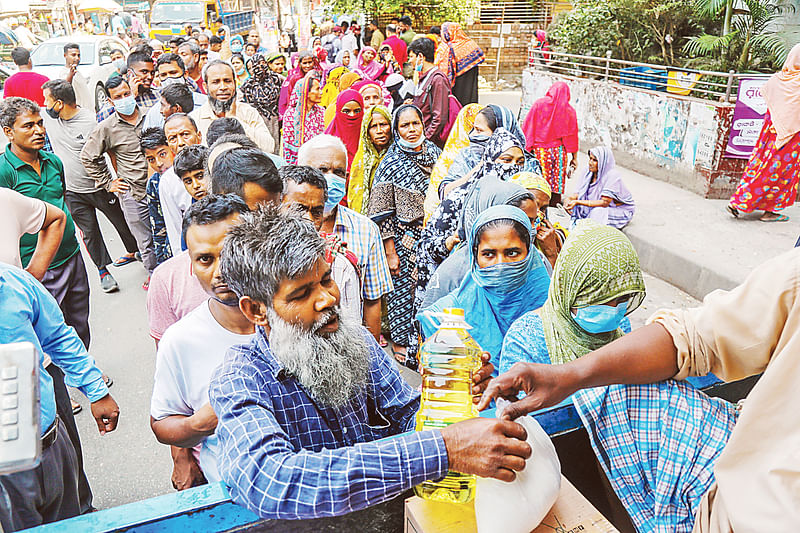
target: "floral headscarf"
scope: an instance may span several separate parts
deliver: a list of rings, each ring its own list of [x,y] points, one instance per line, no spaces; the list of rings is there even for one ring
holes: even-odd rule
[[[245,102],[253,106],[266,120],[278,116],[278,103],[282,82],[281,77],[269,68],[267,59],[262,54],[255,54],[246,64],[252,76],[244,82],[240,88]]]

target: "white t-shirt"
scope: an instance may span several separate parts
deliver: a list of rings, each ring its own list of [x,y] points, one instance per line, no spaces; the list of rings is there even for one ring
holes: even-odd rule
[[[158,345],[153,394],[151,401],[151,416],[158,420],[174,415],[191,415],[209,402],[208,391],[212,373],[223,361],[227,350],[233,345],[249,343],[253,335],[241,335],[233,333],[221,326],[214,318],[206,301],[167,329]],[[210,435],[201,442],[198,460],[207,480],[212,483],[221,480],[217,467],[217,452],[218,444],[216,435]]]
[[[169,243],[174,255],[182,251],[181,243],[183,215],[192,203],[192,199],[182,182],[175,173],[172,166],[161,177],[159,183],[159,198],[162,208]]]
[[[6,188],[0,188],[0,262],[22,268],[19,240],[25,233],[36,234],[41,230],[46,216],[46,204],[41,200],[28,197],[14,190]]]

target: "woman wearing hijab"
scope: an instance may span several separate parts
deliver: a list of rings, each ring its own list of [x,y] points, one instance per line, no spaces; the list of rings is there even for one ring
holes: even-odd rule
[[[313,137],[322,133],[324,129],[323,120],[324,109],[319,105],[321,98],[320,75],[313,71],[295,85],[295,89],[286,112],[283,116],[283,152],[286,163],[290,165],[297,165],[297,155],[301,145]]]
[[[249,62],[251,77],[242,84],[241,91],[243,101],[251,105],[260,113],[270,133],[275,141],[273,153],[278,155],[280,146],[280,131],[278,109],[278,104],[282,82],[281,77],[269,68],[267,59],[262,54],[256,54]]]
[[[332,68],[328,73],[323,90],[322,95],[321,105],[326,108],[331,104],[335,102],[339,92],[339,82],[342,76],[349,71],[347,68],[343,66]]]
[[[411,344],[414,331],[412,324],[412,312],[415,284],[414,280],[416,245],[422,226],[424,196],[432,169],[441,152],[436,146],[425,138],[421,111],[413,105],[403,105],[394,112],[392,127],[395,140],[376,169],[373,188],[369,196],[367,213],[380,227],[394,287],[387,300],[389,328],[393,354],[398,361],[405,362],[406,348]]]
[[[418,313],[416,318],[421,323],[425,338],[430,336],[436,329],[426,315],[452,307],[464,309],[466,322],[473,326],[470,333],[483,350],[489,352],[493,360],[499,359],[506,332],[519,317],[540,307],[545,303],[550,285],[550,279],[540,256],[533,247],[534,234],[528,215],[519,208],[508,205],[496,205],[488,208],[479,214],[468,231],[467,249],[470,271],[458,288]]]
[[[231,37],[229,45],[231,52],[235,54],[242,54],[244,47],[244,38],[240,35],[236,35]]]
[[[460,24],[447,22],[441,26],[441,38],[436,51],[435,64],[450,80],[453,95],[464,105],[478,102],[478,65],[484,61],[484,53],[477,43],[466,35]]]
[[[359,146],[352,163],[347,192],[348,207],[353,210],[366,215],[370,196],[377,168],[393,141],[391,115],[386,107],[378,105],[366,110],[361,127]]]
[[[628,238],[618,230],[589,221],[580,221],[571,232],[556,262],[548,299],[541,310],[529,313],[513,324],[506,337],[499,363],[500,372],[506,371],[517,361],[560,364],[568,362],[607,344],[623,335],[625,330],[630,331],[630,323],[626,319],[644,300],[645,286],[638,256]]]
[[[358,91],[362,96],[364,100],[365,109],[375,105],[383,105],[391,111],[393,108],[393,101],[391,95],[381,82],[369,80],[360,80],[351,87]]]
[[[800,58],[800,45],[795,45],[790,52],[781,71],[773,75],[761,89],[768,110],[758,140],[739,184],[728,205],[728,211],[737,219],[740,212],[750,213],[755,210],[765,210],[759,220],[765,222],[786,222],[790,218],[777,212],[794,204],[800,173],[798,158],[800,151]]]
[[[493,132],[499,128],[503,128],[515,135],[520,142],[521,146],[525,146],[525,137],[513,113],[506,107],[490,104],[479,111],[473,122],[473,126],[468,135],[469,145],[462,149],[455,158],[447,171],[446,176],[441,181],[436,192],[438,197],[433,199],[432,212],[454,187],[454,183],[468,175],[480,162],[486,145]],[[526,153],[525,169],[530,172],[541,173],[538,161]]]
[[[233,53],[230,60],[230,63],[234,70],[237,87],[240,87],[250,78],[250,74],[247,69],[244,57],[241,53]]]
[[[286,73],[286,56],[282,53],[274,53],[266,57],[266,61],[269,69],[274,72],[280,76],[282,81],[285,79]]]
[[[538,197],[543,193],[528,188],[523,183],[529,184],[527,179],[519,179],[528,173],[519,173],[507,181],[502,181],[493,176],[487,176],[477,185],[477,194],[471,199],[475,204],[474,208],[463,210],[471,215],[465,216],[462,222],[463,227],[470,228],[478,214],[495,205],[511,205],[522,209],[528,216],[534,231],[541,216],[540,209],[542,205],[546,206],[549,201],[548,195],[542,203]],[[458,287],[469,270],[468,252],[464,243],[459,243],[454,248],[451,254],[437,267],[426,286],[418,283],[415,293],[415,311],[429,306]],[[539,245],[537,236],[536,245]],[[546,269],[549,263],[545,263]]]
[[[309,49],[298,53],[295,59],[295,66],[289,73],[281,88],[281,92],[279,102],[279,112],[283,117],[289,104],[289,101],[294,92],[295,85],[311,71],[315,70],[322,74],[322,70],[319,66],[316,56]]]
[[[577,186],[576,194],[570,196],[565,206],[566,210],[571,213],[573,221],[589,218],[600,224],[620,229],[629,223],[635,213],[635,206],[633,196],[622,181],[622,177],[616,169],[613,154],[610,148],[603,146],[599,146],[589,150],[589,163],[588,168],[581,178]]]
[[[365,46],[359,53],[356,61],[356,65],[353,70],[361,75],[362,79],[376,80],[383,71],[383,67],[379,62],[375,61],[377,54],[376,50],[370,46]]]
[[[546,96],[535,101],[528,113],[524,122],[523,129],[527,141],[526,148],[532,152],[542,167],[542,171],[552,190],[551,207],[561,203],[561,196],[565,189],[565,181],[577,167],[578,135],[578,127],[576,113],[573,107],[569,104],[570,92],[568,85],[564,82],[556,82],[548,89]],[[569,154],[569,163],[566,162]]]
[[[397,73],[402,75],[402,66],[397,61],[394,56],[394,52],[389,44],[382,44],[378,50],[377,62],[380,64],[382,69],[377,78],[380,82],[385,82],[389,75]]]
[[[330,125],[325,129],[325,133],[339,138],[344,144],[347,150],[348,166],[348,173],[358,149],[362,121],[364,114],[364,103],[362,98],[358,91],[352,89],[348,89],[338,95],[336,101],[336,115]]]
[[[360,76],[358,73],[352,72],[347,72],[342,75],[339,81],[337,94],[349,89],[360,80]],[[329,126],[335,117],[336,111],[336,103],[335,99],[325,108],[324,119],[325,127]]]
[[[439,186],[447,174],[451,165],[460,152],[470,144],[470,138],[476,117],[483,107],[478,104],[468,104],[460,110],[456,120],[445,144],[442,154],[434,167],[425,201],[425,223],[439,203]]]
[[[341,50],[336,54],[335,61],[336,66],[342,66],[347,67],[348,71],[350,68],[352,63],[355,63],[355,58],[350,50]]]

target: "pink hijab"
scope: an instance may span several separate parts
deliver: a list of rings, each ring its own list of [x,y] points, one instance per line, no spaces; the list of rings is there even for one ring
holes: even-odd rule
[[[774,74],[764,85],[761,90],[771,117],[772,122],[777,134],[775,144],[778,149],[782,147],[791,140],[794,135],[800,130],[800,44],[793,47],[789,53],[781,71]]]
[[[362,77],[372,80],[376,79],[383,71],[383,66],[374,59],[377,57],[377,52],[372,46],[366,46],[359,52],[354,71],[362,75]],[[372,51],[374,55],[373,59],[365,65],[362,65],[363,54],[368,51]]]
[[[563,145],[568,153],[578,152],[578,128],[576,112],[569,102],[570,98],[569,86],[564,82],[556,82],[548,90],[545,97],[536,100],[527,115],[522,128],[526,138],[526,149],[530,150],[534,148],[551,148]]]

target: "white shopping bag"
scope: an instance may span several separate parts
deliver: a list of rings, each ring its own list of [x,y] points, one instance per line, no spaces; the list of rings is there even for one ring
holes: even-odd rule
[[[523,471],[517,472],[516,479],[509,483],[490,478],[477,478],[475,509],[478,533],[528,533],[540,524],[554,504],[559,494],[561,481],[560,463],[553,445],[549,437],[534,418],[530,416],[522,416],[514,421],[526,427],[527,441],[533,451]],[[498,398],[497,405],[497,417],[501,416],[502,410],[509,402]]]

